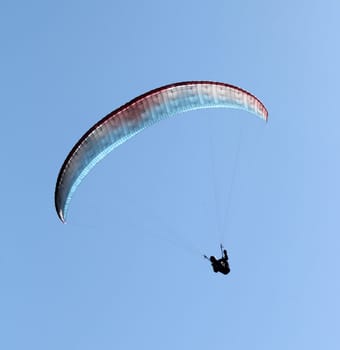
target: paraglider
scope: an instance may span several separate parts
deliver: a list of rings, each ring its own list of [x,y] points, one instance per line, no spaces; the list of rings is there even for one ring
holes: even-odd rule
[[[55,191],[55,205],[57,213],[62,222],[66,221],[67,213],[71,199],[79,184],[92,168],[111,151],[146,128],[161,120],[175,115],[179,113],[202,108],[231,108],[245,110],[266,121],[268,117],[268,112],[260,100],[245,90],[225,83],[206,81],[190,81],[171,84],[150,91],[134,99],[110,113],[87,131],[74,146],[61,167],[57,180]]]
[[[225,275],[227,275],[230,271],[230,267],[228,261],[228,257],[227,250],[223,248],[222,244],[220,245],[222,257],[220,259],[216,259],[215,256],[210,256],[210,258],[208,258],[205,254],[204,257],[210,261],[214,272],[217,273],[219,272]]]

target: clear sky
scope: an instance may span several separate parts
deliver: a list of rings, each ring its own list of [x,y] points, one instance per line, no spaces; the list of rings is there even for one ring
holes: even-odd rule
[[[137,1],[126,0],[68,1],[2,1],[0,5],[1,60],[0,71],[2,138],[0,265],[0,348],[8,350],[169,349],[256,349],[263,350],[338,349],[340,344],[339,227],[340,120],[339,116],[340,6],[338,1],[209,0]],[[242,87],[261,99],[269,110],[269,123],[265,123],[246,112],[230,110],[205,110],[186,113],[148,129],[113,152],[91,172],[78,189],[71,203],[67,225],[62,225],[54,210],[54,186],[60,166],[73,145],[88,128],[109,112],[138,95],[161,85],[187,80],[217,80]],[[215,275],[201,254],[218,255],[221,240],[228,250],[232,272],[229,276]]]

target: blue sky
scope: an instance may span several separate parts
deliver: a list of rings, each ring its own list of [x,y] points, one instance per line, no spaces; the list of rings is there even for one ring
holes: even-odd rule
[[[339,89],[339,4],[336,0],[315,1],[171,1],[11,1],[3,0],[0,5],[2,126],[2,186],[0,250],[0,349],[201,349],[221,347],[232,349],[337,349],[339,345],[339,193],[339,124],[338,111]],[[116,150],[97,166],[80,186],[71,204],[68,225],[62,225],[55,214],[53,200],[55,181],[62,162],[77,139],[101,117],[138,95],[159,86],[184,80],[216,80],[240,86],[259,97],[269,110],[269,122],[265,124],[245,112],[228,110],[194,111],[163,122],[145,131]],[[214,274],[201,254],[218,254],[221,239],[229,251],[232,273],[226,277]]]

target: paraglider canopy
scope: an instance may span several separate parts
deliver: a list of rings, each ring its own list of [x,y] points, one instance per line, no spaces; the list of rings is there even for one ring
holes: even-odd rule
[[[182,112],[204,108],[233,108],[245,110],[266,121],[268,117],[268,113],[262,102],[253,95],[241,88],[220,82],[200,81],[187,81],[164,86],[148,92],[136,98],[115,110],[98,122],[86,132],[74,146],[65,160],[60,170],[57,180],[55,191],[55,205],[57,213],[62,222],[65,222],[68,209],[72,196],[79,184],[92,168],[111,151],[144,129],[163,119],[170,117]]]

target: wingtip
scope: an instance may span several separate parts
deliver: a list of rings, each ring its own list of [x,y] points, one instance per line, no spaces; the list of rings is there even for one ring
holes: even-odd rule
[[[61,210],[59,211],[58,212],[58,216],[62,223],[65,224],[66,224],[66,217],[65,219],[64,214]]]

